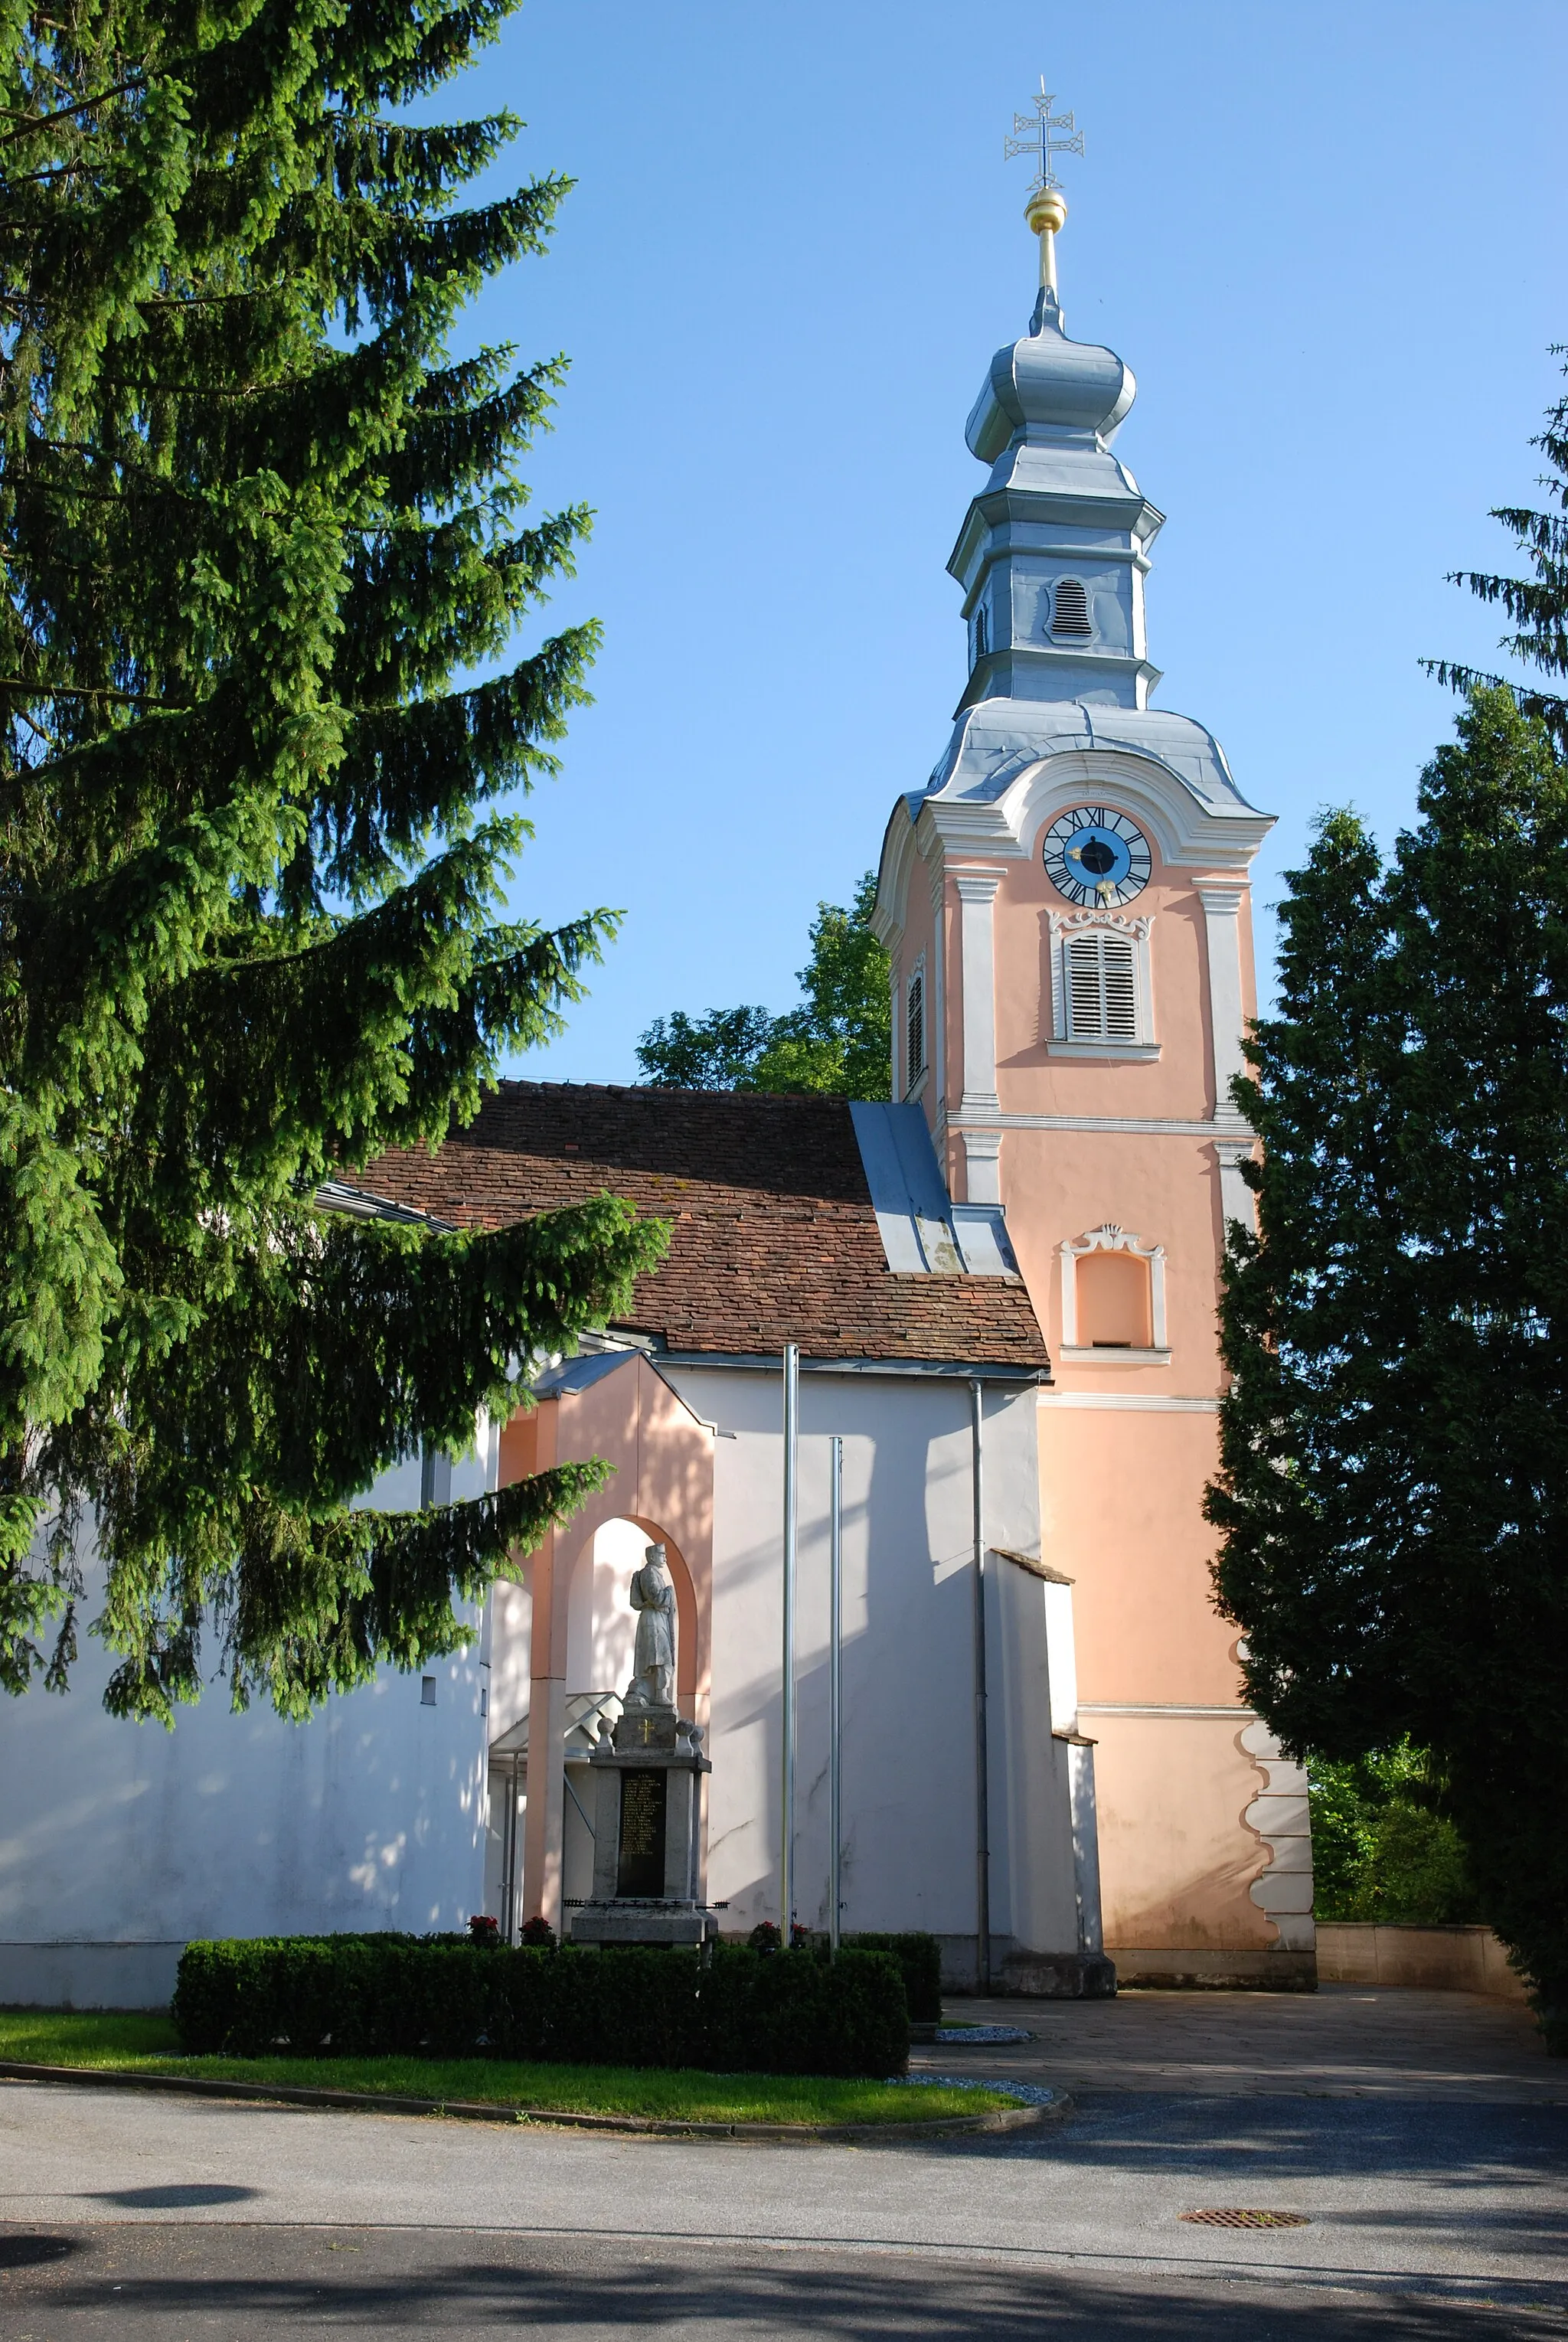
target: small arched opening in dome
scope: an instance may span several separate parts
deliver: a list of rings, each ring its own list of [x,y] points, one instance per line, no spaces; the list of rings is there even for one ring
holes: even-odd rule
[[[1093,632],[1085,586],[1082,580],[1067,577],[1058,581],[1053,591],[1050,631],[1054,636],[1089,637]]]

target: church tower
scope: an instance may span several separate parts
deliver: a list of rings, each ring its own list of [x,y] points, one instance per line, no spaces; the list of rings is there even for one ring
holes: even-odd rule
[[[1073,1581],[1082,1734],[1094,1741],[1105,1943],[1123,1980],[1311,1984],[1314,1966],[1304,1782],[1242,1701],[1233,1628],[1210,1606],[1213,1536],[1201,1507],[1217,1457],[1217,1295],[1227,1223],[1253,1218],[1240,1169],[1254,1143],[1230,1095],[1253,999],[1249,867],[1273,821],[1243,797],[1216,739],[1195,720],[1152,708],[1144,587],[1162,517],[1112,447],[1135,397],[1132,371],[1112,350],[1070,340],[1056,290],[1055,240],[1067,209],[1052,171],[1052,100],[1043,93],[1029,129],[1042,166],[1025,215],[1040,243],[1040,287],[1028,333],[994,355],[965,430],[969,449],[987,469],[947,565],[962,590],[969,668],[950,741],[926,786],[898,800],[883,848],[875,924],[894,959],[894,1095],[923,1107],[954,1199],[1000,1204],[1053,1357],[1053,1384],[1040,1397],[1043,1561]]]

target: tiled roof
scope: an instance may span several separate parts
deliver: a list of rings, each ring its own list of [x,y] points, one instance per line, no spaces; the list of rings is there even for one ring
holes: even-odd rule
[[[1024,1286],[1014,1277],[894,1274],[887,1266],[846,1102],[833,1098],[506,1082],[434,1158],[423,1150],[388,1152],[356,1175],[357,1186],[461,1226],[498,1226],[609,1189],[674,1225],[664,1266],[640,1280],[624,1328],[661,1338],[671,1349],[739,1355],[768,1354],[794,1340],[809,1358],[900,1359],[1044,1370],[1048,1355]]]

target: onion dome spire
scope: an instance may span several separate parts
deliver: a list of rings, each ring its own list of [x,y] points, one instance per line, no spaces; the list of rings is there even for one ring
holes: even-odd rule
[[[1037,165],[1024,215],[1039,243],[1039,291],[1027,334],[995,352],[966,428],[967,446],[990,469],[986,486],[974,501],[948,566],[964,588],[971,666],[963,705],[986,698],[1076,700],[1143,708],[1158,676],[1146,654],[1143,586],[1150,548],[1162,519],[1110,446],[1136,395],[1132,369],[1111,349],[1067,338],[1058,292],[1055,240],[1067,217],[1067,205],[1054,167],[1060,155],[1084,153],[1084,136],[1042,82],[1032,115],[1016,115],[1006,154],[1027,154]]]

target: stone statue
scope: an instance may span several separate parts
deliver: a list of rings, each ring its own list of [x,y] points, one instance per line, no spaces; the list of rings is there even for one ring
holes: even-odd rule
[[[645,1564],[632,1576],[629,1592],[632,1607],[637,1614],[633,1676],[624,1700],[624,1708],[674,1708],[675,1697],[675,1641],[676,1599],[663,1544],[652,1544],[645,1549]]]

